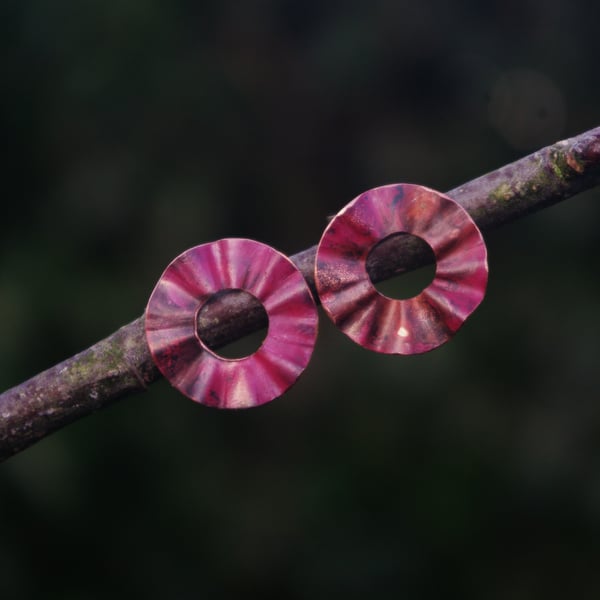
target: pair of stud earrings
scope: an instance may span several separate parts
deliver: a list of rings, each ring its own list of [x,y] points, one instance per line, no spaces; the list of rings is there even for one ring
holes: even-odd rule
[[[467,212],[449,197],[425,187],[411,184],[394,184],[371,189],[358,196],[336,215],[325,230],[318,246],[315,267],[316,289],[325,312],[350,339],[370,350],[381,353],[406,355],[427,352],[447,342],[483,300],[488,278],[487,251],[481,233]],[[309,362],[316,339],[318,318],[315,302],[305,279],[289,258],[267,245],[247,239],[225,239],[191,248],[173,260],[163,273],[150,297],[145,315],[146,338],[155,364],[172,385],[194,401],[221,408],[246,408],[263,404],[283,394],[297,379]],[[260,348],[242,359],[227,359],[213,352],[198,335],[197,314],[214,295],[225,290],[242,290],[254,296],[263,306],[268,317],[268,332]],[[434,280],[417,296],[403,300],[392,299],[378,293],[366,270],[367,256],[380,241],[397,233],[408,233],[423,239],[433,250],[437,262]]]

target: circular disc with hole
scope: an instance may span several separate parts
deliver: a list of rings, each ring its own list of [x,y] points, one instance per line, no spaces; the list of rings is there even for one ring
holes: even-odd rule
[[[309,362],[317,335],[317,313],[313,297],[301,273],[287,257],[267,245],[247,239],[224,239],[189,249],[173,260],[161,276],[149,300],[145,315],[146,338],[156,365],[173,386],[194,401],[221,408],[247,408],[265,403],[283,394],[297,379]],[[209,348],[202,340],[197,330],[197,313],[213,295],[223,290],[242,290],[254,296],[264,307],[268,317],[268,332],[260,348],[247,357],[236,359],[223,358]]]
[[[372,189],[361,194],[337,214],[326,229],[318,246],[315,271],[316,285],[323,308],[338,327],[355,342],[373,351],[389,354],[416,354],[429,351],[448,341],[483,299],[488,279],[487,252],[481,233],[466,211],[447,196],[428,188],[411,184],[393,184]],[[436,274],[431,284],[413,298],[402,300],[389,298],[379,293],[371,281],[366,268],[367,257],[374,246],[389,236],[404,232],[422,238],[433,250],[436,260]]]

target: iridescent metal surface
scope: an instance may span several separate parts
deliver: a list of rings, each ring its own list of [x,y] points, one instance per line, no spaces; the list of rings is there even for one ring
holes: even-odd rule
[[[194,401],[221,408],[247,408],[265,403],[283,394],[297,379],[309,362],[317,335],[317,313],[313,297],[302,275],[287,257],[267,245],[247,239],[224,239],[189,249],[172,261],[160,278],[150,298],[145,315],[145,327],[148,344],[156,365],[173,386]],[[197,333],[196,321],[199,310],[217,292],[228,289],[243,290],[258,299],[265,308],[269,321],[267,336],[259,349],[249,356],[238,359],[223,358],[208,348]]]
[[[429,351],[448,341],[483,299],[488,279],[487,252],[481,233],[466,211],[447,196],[425,187],[409,184],[393,184],[372,189],[356,197],[333,219],[323,234],[317,252],[315,277],[317,289],[324,309],[339,328],[355,342],[373,351],[389,354],[416,354]],[[436,274],[431,284],[415,297],[403,300],[389,298],[379,293],[371,281],[366,269],[366,259],[373,247],[386,237],[401,232],[409,233],[421,238],[431,246],[436,258]]]

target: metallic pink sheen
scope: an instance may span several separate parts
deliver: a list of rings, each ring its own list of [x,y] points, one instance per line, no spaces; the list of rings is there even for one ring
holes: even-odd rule
[[[281,395],[295,382],[310,360],[317,334],[317,312],[313,297],[302,275],[287,257],[267,245],[247,239],[224,239],[189,249],[172,261],[160,278],[150,298],[145,315],[145,327],[148,344],[156,365],[173,386],[194,401],[221,408],[247,408],[265,403]],[[261,347],[251,355],[238,359],[226,359],[211,351],[198,336],[196,322],[198,310],[217,292],[229,289],[241,289],[251,294],[263,304],[269,319],[268,333]]]
[[[415,354],[427,352],[448,341],[483,299],[488,279],[487,252],[481,233],[466,211],[450,198],[431,189],[411,184],[394,184],[371,189],[358,196],[334,218],[324,232],[317,251],[315,276],[317,288],[323,308],[340,329],[355,342],[373,351],[388,354]],[[371,282],[366,269],[366,260],[372,248],[385,238],[400,232],[409,233],[426,240],[436,256],[436,274],[431,284],[415,297],[404,300],[391,299],[379,293]]]

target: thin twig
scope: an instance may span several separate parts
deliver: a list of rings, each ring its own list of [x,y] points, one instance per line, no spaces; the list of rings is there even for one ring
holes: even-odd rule
[[[152,361],[145,339],[142,316],[90,348],[39,374],[0,395],[0,461],[7,458],[69,423],[93,412],[127,395],[144,390],[161,376]],[[552,145],[452,190],[448,194],[468,211],[484,232],[571,197],[581,191],[600,185],[600,126],[573,138]],[[199,328],[205,341],[216,348],[266,325],[260,313],[246,306],[243,296],[230,295],[212,305],[210,317]],[[379,281],[423,265],[429,255],[413,238],[393,237],[378,246],[370,257],[368,268],[373,281]],[[314,291],[314,263],[316,246],[291,257]]]

